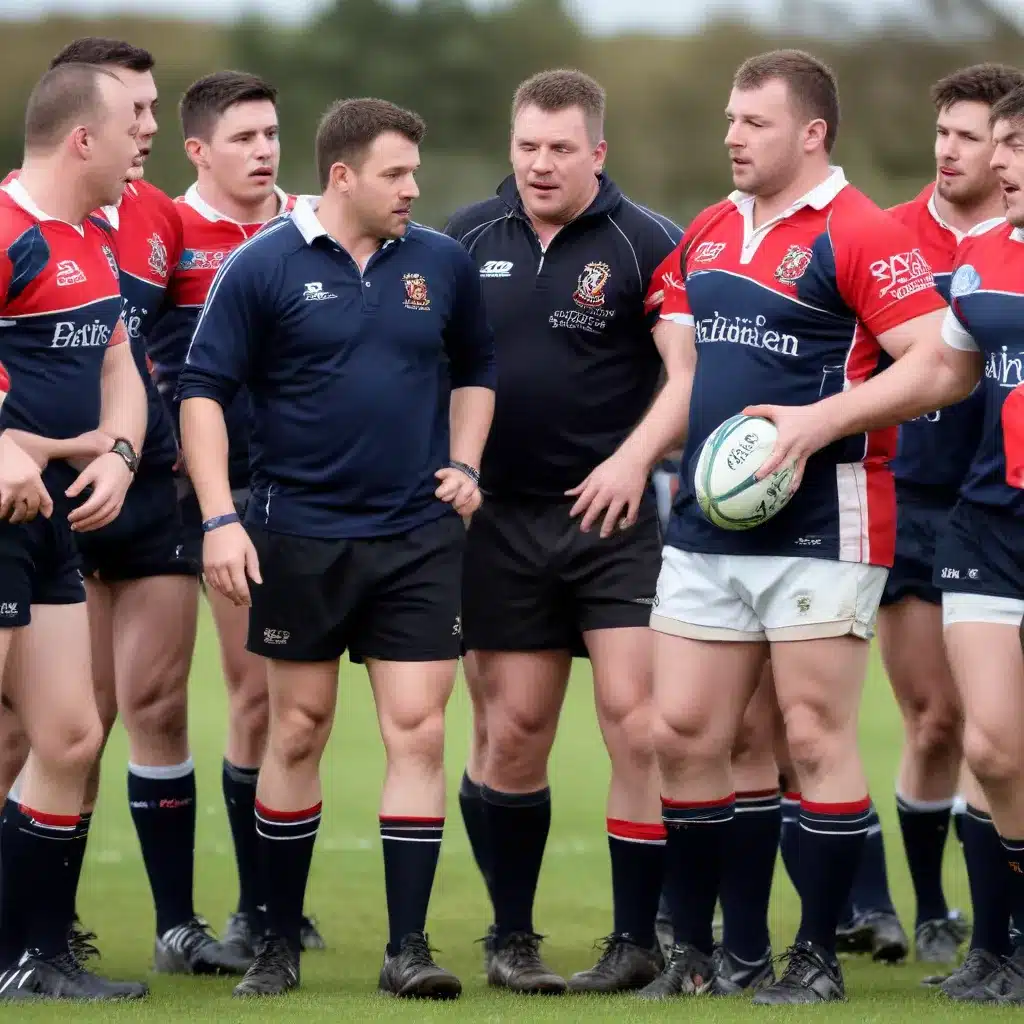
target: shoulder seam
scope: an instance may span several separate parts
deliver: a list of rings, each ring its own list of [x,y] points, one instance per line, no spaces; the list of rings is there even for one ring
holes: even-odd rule
[[[669,218],[655,212],[637,203],[623,193],[622,197],[626,203],[633,207],[659,227],[673,245],[677,245],[681,239],[684,233],[682,229]],[[679,232],[679,237],[673,238],[670,232],[663,221],[667,221],[674,228]]]
[[[623,237],[631,251],[641,287],[645,287],[644,276],[641,270],[637,252],[632,242],[626,233],[622,228],[615,220],[611,213],[606,214],[609,221]]]

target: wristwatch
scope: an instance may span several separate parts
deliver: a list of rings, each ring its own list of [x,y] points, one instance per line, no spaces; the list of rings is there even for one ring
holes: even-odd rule
[[[134,476],[137,472],[139,461],[139,457],[130,441],[124,438],[116,438],[111,451],[117,454],[124,460],[130,471]]]

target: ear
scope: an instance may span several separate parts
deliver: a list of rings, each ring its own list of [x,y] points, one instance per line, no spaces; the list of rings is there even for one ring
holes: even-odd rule
[[[812,121],[805,127],[804,144],[804,148],[807,153],[819,148],[823,149],[827,132],[827,125],[825,121],[819,118]]]
[[[604,166],[607,154],[607,141],[602,139],[595,148],[593,153],[595,164],[595,172],[601,172]]]
[[[91,154],[94,148],[92,139],[88,129],[84,126],[78,126],[71,131],[68,137],[69,143],[74,152],[81,158],[88,158]]]
[[[191,137],[185,140],[184,146],[186,154],[191,163],[198,169],[201,168],[206,169],[209,163],[206,151],[206,144],[200,139],[195,137]]]
[[[354,172],[351,166],[343,162],[339,161],[332,164],[329,174],[329,180],[330,186],[343,193],[350,192],[354,182]]]

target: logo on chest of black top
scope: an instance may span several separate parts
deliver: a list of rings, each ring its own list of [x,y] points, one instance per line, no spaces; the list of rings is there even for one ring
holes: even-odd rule
[[[406,298],[403,304],[407,309],[428,310],[431,304],[426,280],[422,274],[413,273],[403,275]]]
[[[610,277],[611,269],[608,264],[601,262],[589,262],[585,266],[578,279],[577,288],[573,295],[573,300],[581,307],[587,309],[595,309],[603,306],[605,301],[605,288]]]
[[[774,273],[775,279],[783,284],[792,285],[803,276],[810,264],[813,254],[811,249],[798,245],[790,245]]]

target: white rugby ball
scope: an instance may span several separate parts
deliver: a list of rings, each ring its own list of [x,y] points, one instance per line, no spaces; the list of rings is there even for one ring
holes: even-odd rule
[[[696,466],[694,482],[698,503],[707,520],[722,529],[741,530],[753,528],[774,516],[787,504],[792,495],[793,467],[786,464],[762,480],[756,480],[755,474],[769,457],[777,438],[777,429],[769,420],[740,414],[729,418],[713,431],[703,444]]]

